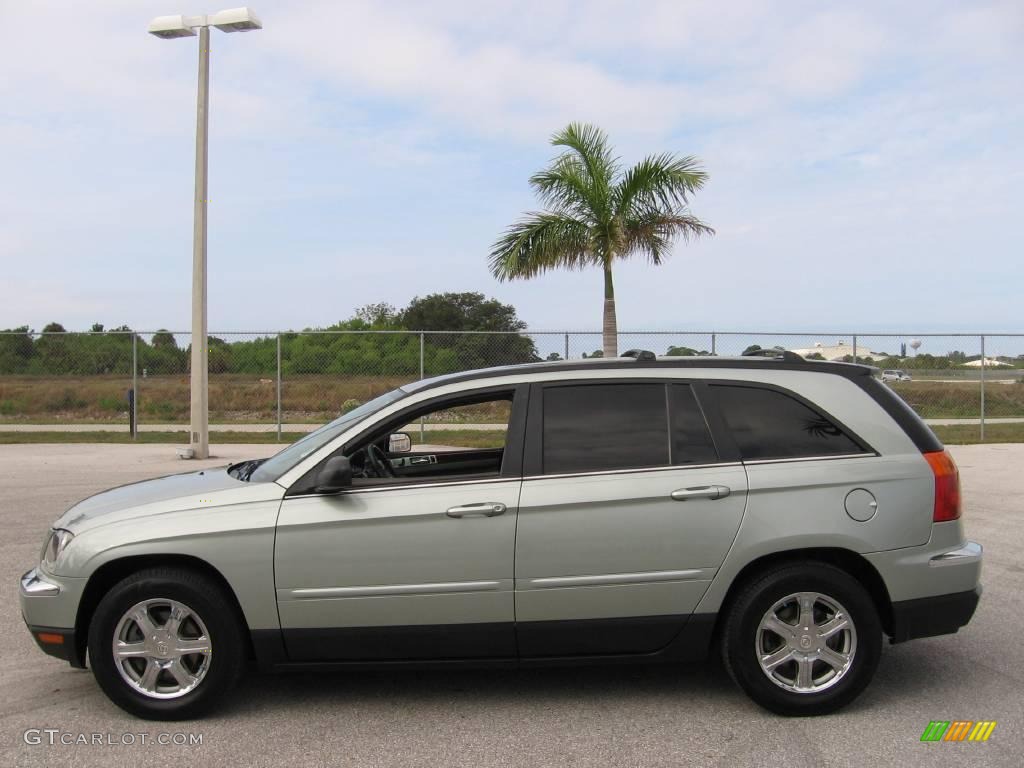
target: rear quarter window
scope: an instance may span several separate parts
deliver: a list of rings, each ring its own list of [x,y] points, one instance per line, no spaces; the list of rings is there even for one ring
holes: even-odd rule
[[[912,441],[921,452],[943,451],[943,444],[930,428],[893,388],[887,386],[874,376],[861,376],[856,379],[856,384],[878,403]]]
[[[778,390],[760,387],[726,384],[711,384],[725,426],[735,441],[743,460],[757,460],[822,457],[865,453],[866,448],[829,417],[794,396]]]

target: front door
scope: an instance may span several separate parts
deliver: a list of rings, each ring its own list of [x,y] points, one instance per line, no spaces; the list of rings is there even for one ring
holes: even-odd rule
[[[740,462],[721,462],[702,413],[690,385],[662,381],[606,382],[596,381],[537,385],[531,396],[526,473],[521,496],[516,551],[516,608],[519,651],[523,657],[653,652],[663,647],[679,634],[725,557],[739,527],[746,499],[747,477]]]
[[[522,403],[514,390],[478,392],[468,403],[465,396],[437,400],[375,426],[343,449],[356,471],[351,489],[330,496],[313,493],[286,496],[279,517],[275,551],[277,598],[286,651],[292,661],[515,658],[513,571],[514,546],[521,477],[521,434],[526,390],[522,389]],[[418,443],[409,452],[388,453],[391,433],[404,431]]]

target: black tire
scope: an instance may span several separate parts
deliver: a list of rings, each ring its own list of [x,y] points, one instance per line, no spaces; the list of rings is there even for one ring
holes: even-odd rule
[[[116,584],[100,601],[90,623],[88,641],[89,661],[97,682],[110,699],[122,709],[141,718],[155,720],[179,720],[199,717],[218,703],[236,684],[246,660],[247,646],[243,623],[236,605],[217,582],[199,573],[181,568],[160,567],[139,571]],[[113,641],[119,623],[126,612],[139,603],[151,599],[175,600],[193,610],[205,625],[210,647],[204,675],[194,689],[175,698],[153,698],[132,687],[123,677],[114,658]],[[189,657],[188,662],[196,665],[195,657]]]
[[[852,702],[871,681],[879,662],[882,640],[882,629],[872,597],[852,576],[837,567],[819,562],[803,562],[785,566],[754,578],[742,588],[729,610],[722,634],[722,654],[725,665],[735,682],[759,705],[775,713],[788,716],[807,716],[829,714]],[[842,605],[855,631],[856,645],[847,668],[829,687],[814,692],[798,692],[786,689],[766,672],[758,657],[758,629],[763,617],[779,602],[792,594],[813,592]],[[776,674],[794,679],[796,660],[783,665]],[[829,667],[816,662],[811,667],[828,675]],[[815,603],[816,610],[820,610],[823,603]]]

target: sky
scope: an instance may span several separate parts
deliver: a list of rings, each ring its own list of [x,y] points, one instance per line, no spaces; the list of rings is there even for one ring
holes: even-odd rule
[[[532,330],[599,330],[602,296],[600,272],[550,274],[528,281],[498,284],[487,270],[487,255],[497,235],[523,213],[539,207],[526,180],[555,155],[548,138],[572,120],[601,125],[626,165],[663,150],[699,157],[710,177],[691,209],[718,232],[713,238],[677,246],[667,264],[622,263],[615,269],[619,324],[622,330],[1021,331],[1021,219],[1024,203],[1024,3],[1011,2],[659,2],[338,2],[253,0],[265,29],[241,35],[212,31],[208,321],[211,332],[326,327],[370,302],[405,306],[412,297],[443,291],[478,291],[513,305]],[[0,328],[61,322],[69,329],[126,324],[138,330],[189,328],[197,38],[161,40],[145,33],[153,16],[219,10],[150,0],[98,0],[91,3],[0,0],[0,137],[4,148],[0,197]]]

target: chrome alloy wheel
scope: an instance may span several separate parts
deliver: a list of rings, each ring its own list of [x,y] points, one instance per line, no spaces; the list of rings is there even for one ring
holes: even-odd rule
[[[756,653],[761,668],[771,681],[785,690],[797,693],[818,693],[838,683],[849,670],[854,659],[857,646],[856,628],[846,609],[834,599],[816,592],[799,592],[787,596],[778,601],[765,613],[758,626],[756,637]]]
[[[115,629],[112,648],[115,664],[121,676],[130,687],[149,698],[170,699],[184,696],[199,685],[209,670],[212,647],[207,628],[197,613],[184,604],[172,599],[156,598],[139,602],[123,614]]]

